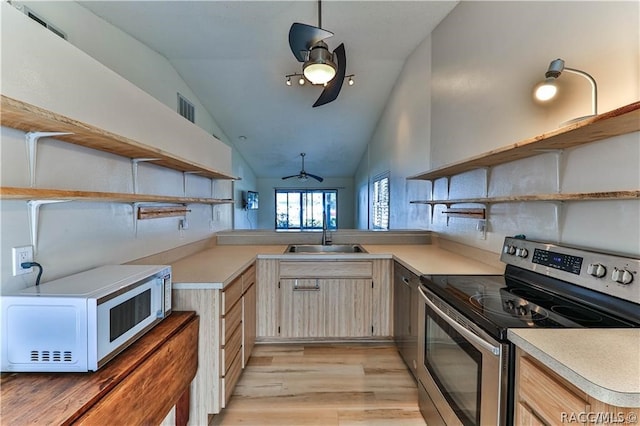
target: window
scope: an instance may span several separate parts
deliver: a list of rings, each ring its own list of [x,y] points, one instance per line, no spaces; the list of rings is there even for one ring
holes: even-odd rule
[[[337,229],[337,190],[282,190],[278,189],[275,193],[276,199],[276,229],[297,229],[301,230],[322,229],[323,225],[323,215],[326,210],[327,214],[327,229]]]
[[[372,229],[389,229],[389,173],[385,173],[374,178],[372,189]]]

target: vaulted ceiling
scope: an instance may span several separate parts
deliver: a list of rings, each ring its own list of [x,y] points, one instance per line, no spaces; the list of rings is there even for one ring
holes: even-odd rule
[[[344,42],[347,59],[347,74],[355,74],[355,86],[344,85],[336,101],[320,107],[311,108],[323,89],[309,85],[285,85],[285,75],[301,72],[302,66],[294,57],[288,45],[288,32],[293,21],[318,26],[318,3],[313,1],[82,1],[82,5],[167,58],[219,125],[259,178],[274,178],[297,173],[300,168],[300,152],[306,152],[306,171],[326,177],[348,177],[353,176],[406,59],[458,2],[451,1],[322,1],[322,27],[336,34],[326,41],[331,51]]]

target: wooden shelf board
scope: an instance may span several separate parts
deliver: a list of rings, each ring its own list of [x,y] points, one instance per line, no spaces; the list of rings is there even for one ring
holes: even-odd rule
[[[640,101],[607,112],[535,137],[528,139],[457,162],[406,178],[412,180],[433,180],[438,178],[450,176],[480,168],[489,167],[541,154],[542,151],[567,149],[576,146],[624,134],[640,131]]]
[[[525,195],[503,196],[498,197],[476,198],[437,200],[419,200],[409,201],[413,204],[426,204],[430,205],[443,204],[447,205],[452,204],[477,203],[481,204],[488,203],[530,202],[535,201],[592,201],[615,200],[621,200],[640,199],[640,190],[634,190],[630,191],[617,191],[601,192],[579,193],[566,193]]]
[[[232,204],[234,199],[199,198],[201,197],[182,197],[158,195],[102,192],[51,189],[8,187],[0,187],[0,199],[7,200],[43,200],[50,199],[75,201],[120,202],[128,203],[143,202],[176,203],[181,204]]]
[[[235,177],[181,158],[157,148],[142,144],[133,140],[47,110],[3,95],[0,101],[0,125],[21,130],[27,132],[42,132],[46,131],[69,132],[73,134],[56,136],[56,139],[94,149],[103,151],[130,158],[160,158],[152,163],[165,167],[184,172],[199,172],[199,175],[209,178],[235,180]]]

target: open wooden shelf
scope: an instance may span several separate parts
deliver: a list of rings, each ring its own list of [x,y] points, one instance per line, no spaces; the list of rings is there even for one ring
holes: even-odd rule
[[[67,190],[32,188],[8,187],[0,187],[0,199],[7,200],[54,200],[108,202],[135,203],[143,202],[164,203],[189,204],[232,204],[234,199],[199,198],[201,197],[182,197],[159,195],[120,193]]]
[[[639,101],[558,129],[554,131],[546,133],[454,163],[433,169],[407,178],[411,180],[431,180],[446,177],[476,169],[489,167],[537,155],[546,150],[561,150],[624,134],[640,131],[640,101]]]
[[[153,164],[184,172],[191,172],[207,178],[234,180],[238,178],[227,174],[176,156],[155,147],[149,146],[130,139],[70,118],[24,102],[2,95],[0,102],[0,125],[28,132],[41,132],[45,131],[68,132],[72,134],[56,136],[56,139],[94,149],[134,159],[141,158],[154,158]]]
[[[633,190],[629,191],[617,191],[601,192],[579,193],[560,193],[544,194],[520,195],[493,197],[435,200],[421,200],[409,201],[414,204],[446,205],[472,203],[483,204],[499,203],[522,202],[549,201],[592,201],[615,200],[621,200],[640,199],[640,190]]]

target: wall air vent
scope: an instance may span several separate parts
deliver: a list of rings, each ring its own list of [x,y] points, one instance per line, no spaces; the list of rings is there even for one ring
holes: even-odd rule
[[[68,35],[44,19],[40,16],[39,16],[26,6],[22,6],[22,11],[29,17],[51,31],[62,38],[66,40]]]
[[[178,101],[178,112],[179,114],[193,123],[195,122],[195,108],[193,104],[182,95],[179,93],[177,93]]]

